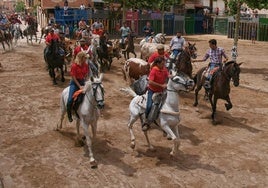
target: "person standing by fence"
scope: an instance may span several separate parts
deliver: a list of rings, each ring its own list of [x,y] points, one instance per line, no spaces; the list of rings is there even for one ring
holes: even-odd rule
[[[150,24],[149,20],[143,28],[143,31],[145,35],[146,40],[145,38],[146,42],[148,42],[149,38],[154,34],[153,28],[151,26],[151,22]]]

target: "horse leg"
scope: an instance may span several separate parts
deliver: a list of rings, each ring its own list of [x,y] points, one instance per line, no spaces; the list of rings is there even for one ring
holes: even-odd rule
[[[76,123],[76,130],[77,132],[75,141],[75,145],[76,147],[80,147],[84,145],[82,138],[81,140],[80,129],[80,122],[77,118]]]
[[[57,85],[55,72],[54,69],[55,68],[49,68],[49,74],[53,80],[53,84],[56,85]]]
[[[202,85],[201,84],[197,84],[197,86],[195,90],[195,101],[193,105],[193,106],[197,106],[198,104],[198,94],[201,89],[202,89]]]
[[[133,149],[134,149],[136,144],[135,141],[135,136],[133,130],[133,125],[136,121],[138,118],[138,116],[131,115],[129,120],[128,125],[127,124],[130,133],[131,139],[131,146],[129,146]]]
[[[136,59],[137,56],[135,52],[133,50],[133,53]]]
[[[232,104],[229,96],[229,94],[226,99],[227,103],[225,103],[225,106],[227,111],[231,109],[232,108]]]
[[[43,36],[43,32],[41,32],[41,35],[39,41],[39,45],[41,42],[41,40]]]
[[[214,94],[214,97],[210,92],[209,94],[209,100],[211,104],[212,109],[212,113],[211,116],[213,124],[215,124],[216,123],[215,118],[216,108],[218,97],[217,99]],[[213,97],[213,102],[212,99],[212,95]]]
[[[92,149],[92,141],[89,134],[88,129],[88,125],[82,120],[80,120],[81,125],[82,124],[84,131],[84,133],[85,135],[88,148],[89,156],[90,160],[91,168],[96,168],[97,166],[97,162],[94,157]]]
[[[171,151],[170,154],[171,156],[175,156],[178,153],[179,141],[178,126],[176,126],[175,130],[175,134],[171,129],[166,123],[162,122],[160,122],[161,127],[167,134],[168,135],[170,136],[173,142],[173,146]]]
[[[64,74],[63,65],[60,67],[61,75],[61,81],[64,82],[65,82]]]
[[[143,131],[148,145],[149,149],[149,150],[154,151],[155,151],[155,149],[151,143],[150,142],[148,135],[148,131]]]
[[[63,96],[61,96],[61,106],[60,104],[61,108],[60,121],[59,125],[58,123],[57,126],[56,130],[59,131],[61,128],[62,130],[62,125],[66,111],[66,108]]]

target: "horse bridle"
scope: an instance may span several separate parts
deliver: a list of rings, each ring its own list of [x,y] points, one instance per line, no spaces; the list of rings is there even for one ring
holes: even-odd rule
[[[170,79],[172,80],[172,81],[178,84],[179,84],[183,85],[186,89],[190,88],[188,87],[192,85],[190,83],[189,85],[185,79],[185,76],[183,76],[184,81],[182,81],[179,79],[174,79],[174,77]],[[173,92],[177,92],[178,91],[167,88],[167,91]]]
[[[93,93],[93,97],[94,95],[95,100],[97,103],[105,101],[104,100],[104,89],[102,85],[102,83],[98,82],[93,82],[92,85]],[[102,99],[100,100],[96,99],[96,96],[98,87],[100,87],[102,96]]]

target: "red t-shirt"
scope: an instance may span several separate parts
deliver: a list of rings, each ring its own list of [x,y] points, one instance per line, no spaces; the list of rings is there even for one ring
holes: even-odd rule
[[[149,65],[150,64],[153,63],[156,58],[160,56],[164,57],[165,59],[169,58],[169,54],[166,52],[164,52],[164,55],[160,55],[157,50],[155,53],[154,51],[153,55],[152,53],[148,60]]]
[[[46,42],[51,43],[52,40],[58,40],[59,42],[60,39],[58,35],[57,34],[53,34],[49,33],[46,38]]]
[[[82,80],[86,78],[89,72],[89,68],[87,63],[83,63],[82,65],[79,65],[75,63],[72,63],[70,74],[70,75],[74,77],[78,80]]]
[[[74,56],[75,58],[77,54],[83,50],[85,53],[88,49],[88,46],[86,45],[82,46],[84,47],[81,46],[77,46],[74,50],[74,54],[73,52]],[[91,54],[90,53],[90,55],[91,55]]]
[[[97,35],[102,36],[103,34],[103,30],[99,29],[95,29],[95,31],[94,29],[92,33]]]
[[[164,69],[160,69],[156,66],[154,66],[151,70],[149,76],[149,80],[153,81],[160,84],[165,84],[169,74],[167,68],[165,67],[162,68]],[[161,92],[164,90],[162,89],[164,88],[153,85],[149,84],[148,88],[154,92]]]

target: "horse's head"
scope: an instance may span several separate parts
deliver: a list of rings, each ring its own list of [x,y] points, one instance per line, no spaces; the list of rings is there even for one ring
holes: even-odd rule
[[[228,78],[233,80],[233,84],[235,87],[239,86],[240,74],[241,71],[240,66],[243,63],[239,63],[239,64],[234,61],[230,61],[228,62],[224,65],[224,69],[223,70],[226,74],[226,75],[230,77]]]
[[[91,81],[87,82],[84,88],[84,92],[86,93],[88,91],[92,91],[93,96],[98,108],[101,109],[105,108],[104,107],[104,88],[102,84],[103,74],[101,74],[100,77],[96,78],[91,77]]]
[[[192,43],[188,42],[188,47],[187,45],[186,49],[189,54],[191,58],[196,59],[197,55],[196,53],[197,49],[195,46],[195,43],[191,44]]]
[[[188,91],[193,89],[194,85],[194,80],[192,80],[189,76],[182,72],[175,72],[172,77],[171,80],[173,82],[169,82],[168,86],[168,90],[183,91]]]
[[[158,43],[165,44],[166,40],[165,35],[167,34],[159,33],[158,34],[154,36],[153,41],[153,42]]]

